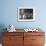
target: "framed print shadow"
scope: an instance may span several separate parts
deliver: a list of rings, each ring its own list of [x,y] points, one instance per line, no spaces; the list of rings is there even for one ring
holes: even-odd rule
[[[20,7],[16,10],[18,10],[18,14],[17,12],[18,18],[17,17],[18,21],[35,21],[35,8],[27,7]]]

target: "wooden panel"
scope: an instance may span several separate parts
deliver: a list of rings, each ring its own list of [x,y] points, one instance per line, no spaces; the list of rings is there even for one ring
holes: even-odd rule
[[[32,46],[45,46],[42,44],[32,44]]]
[[[38,35],[40,36],[43,35],[44,37],[45,33],[43,32],[26,32],[25,31],[24,36],[28,35],[26,36],[33,35],[31,36],[35,35],[39,36]]]
[[[6,32],[3,38],[3,46],[23,46],[23,36],[22,35],[18,35],[19,34],[18,33],[15,33],[16,34],[18,34],[16,35],[12,35],[13,33],[10,33],[6,35]],[[21,34],[23,33],[19,33],[20,34]]]
[[[32,42],[32,39],[31,41],[32,37],[28,36],[25,36],[24,39],[24,46],[31,46]]]
[[[24,35],[24,46],[43,46],[44,44],[44,32],[25,32]]]
[[[23,36],[23,32],[4,32],[3,35],[8,36]]]
[[[44,36],[32,36],[32,44],[43,44],[44,42]]]
[[[44,32],[6,32],[4,33],[3,34],[3,46],[44,46]]]
[[[15,38],[17,39],[11,40],[4,40],[3,45],[6,45],[4,44],[9,45],[14,44],[16,46],[23,46],[23,39],[20,37]]]

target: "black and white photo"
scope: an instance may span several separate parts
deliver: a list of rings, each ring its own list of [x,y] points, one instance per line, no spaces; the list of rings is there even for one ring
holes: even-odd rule
[[[35,9],[33,8],[27,7],[29,8],[25,7],[24,9],[24,7],[20,7],[19,9],[18,7],[18,21],[34,21],[35,19]]]

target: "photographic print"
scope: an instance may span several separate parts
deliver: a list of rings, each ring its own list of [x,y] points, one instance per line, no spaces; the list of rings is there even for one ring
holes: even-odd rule
[[[18,10],[18,21],[34,21],[35,19],[35,9],[30,7],[19,7]]]

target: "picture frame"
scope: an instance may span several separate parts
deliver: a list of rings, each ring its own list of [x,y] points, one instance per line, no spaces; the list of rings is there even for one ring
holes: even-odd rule
[[[17,13],[18,17],[17,15],[18,18],[17,18],[19,22],[20,21],[35,21],[35,8],[31,7],[20,7],[16,9],[18,10]]]

